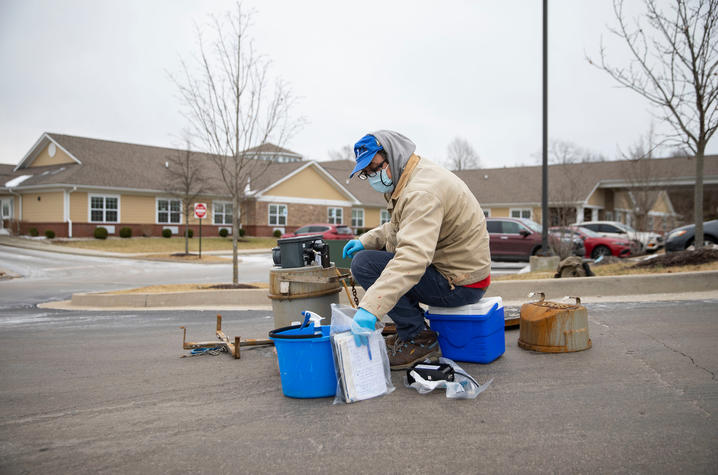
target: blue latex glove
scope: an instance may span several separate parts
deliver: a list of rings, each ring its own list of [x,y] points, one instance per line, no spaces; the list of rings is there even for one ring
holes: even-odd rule
[[[351,330],[354,335],[354,339],[357,346],[361,346],[363,344],[368,344],[368,340],[366,334],[373,332],[375,329],[375,324],[378,318],[363,308],[359,308],[354,317]]]
[[[364,247],[360,240],[356,239],[352,239],[347,243],[343,249],[343,255],[342,253],[343,258],[352,257],[356,253],[364,249]]]

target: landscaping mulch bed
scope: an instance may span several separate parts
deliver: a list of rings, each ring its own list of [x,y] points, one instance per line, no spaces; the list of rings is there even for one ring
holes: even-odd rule
[[[637,263],[632,266],[634,268],[644,268],[667,267],[694,265],[699,265],[718,261],[718,250],[714,249],[710,249],[702,248],[704,249],[677,252],[673,253],[667,253],[656,257],[652,259],[648,259]]]
[[[248,284],[239,283],[237,284],[221,284],[213,285],[206,288],[215,289],[255,289],[260,288],[254,285]]]

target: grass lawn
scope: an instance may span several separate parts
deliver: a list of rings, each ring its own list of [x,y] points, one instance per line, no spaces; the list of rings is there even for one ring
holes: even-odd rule
[[[54,240],[53,244],[63,246],[111,252],[134,254],[139,253],[168,254],[185,252],[185,237],[173,237],[169,238],[157,237],[147,237],[125,238],[111,237],[105,240],[95,239],[72,239]],[[264,237],[245,237],[239,239],[238,250],[257,249],[269,249],[277,245],[277,239]],[[202,251],[232,250],[232,241],[231,237],[224,238],[218,237],[202,237]],[[199,237],[189,238],[189,252],[197,253],[199,249]]]

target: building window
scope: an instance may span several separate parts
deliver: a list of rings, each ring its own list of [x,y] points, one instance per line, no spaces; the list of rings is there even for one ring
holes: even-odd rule
[[[164,224],[181,224],[181,201],[173,199],[157,199],[157,223]]]
[[[285,226],[287,222],[287,206],[282,204],[269,204],[269,226]]]
[[[119,198],[116,196],[110,196],[90,195],[90,222],[118,222],[119,214]]]
[[[232,203],[228,202],[213,202],[213,224],[218,225],[224,225],[222,224],[231,225],[232,223],[232,219],[233,207]]]
[[[384,209],[382,209],[380,215],[380,225],[382,225],[390,221],[390,214],[388,210]]]
[[[352,209],[352,227],[363,227],[364,225],[364,210],[362,209]]]
[[[518,218],[531,219],[532,215],[532,210],[530,209],[511,209],[510,212],[510,216],[513,218]]]
[[[333,224],[342,224],[343,221],[342,214],[343,211],[342,208],[328,208],[328,223]]]
[[[5,199],[0,201],[0,219],[8,219],[12,218],[12,199]]]

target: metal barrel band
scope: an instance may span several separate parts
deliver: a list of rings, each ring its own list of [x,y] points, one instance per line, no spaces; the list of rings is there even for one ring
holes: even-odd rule
[[[330,289],[324,289],[312,292],[308,292],[300,294],[268,294],[268,298],[275,300],[292,300],[306,298],[319,297],[327,295],[339,293],[341,291],[341,287],[337,287]]]

